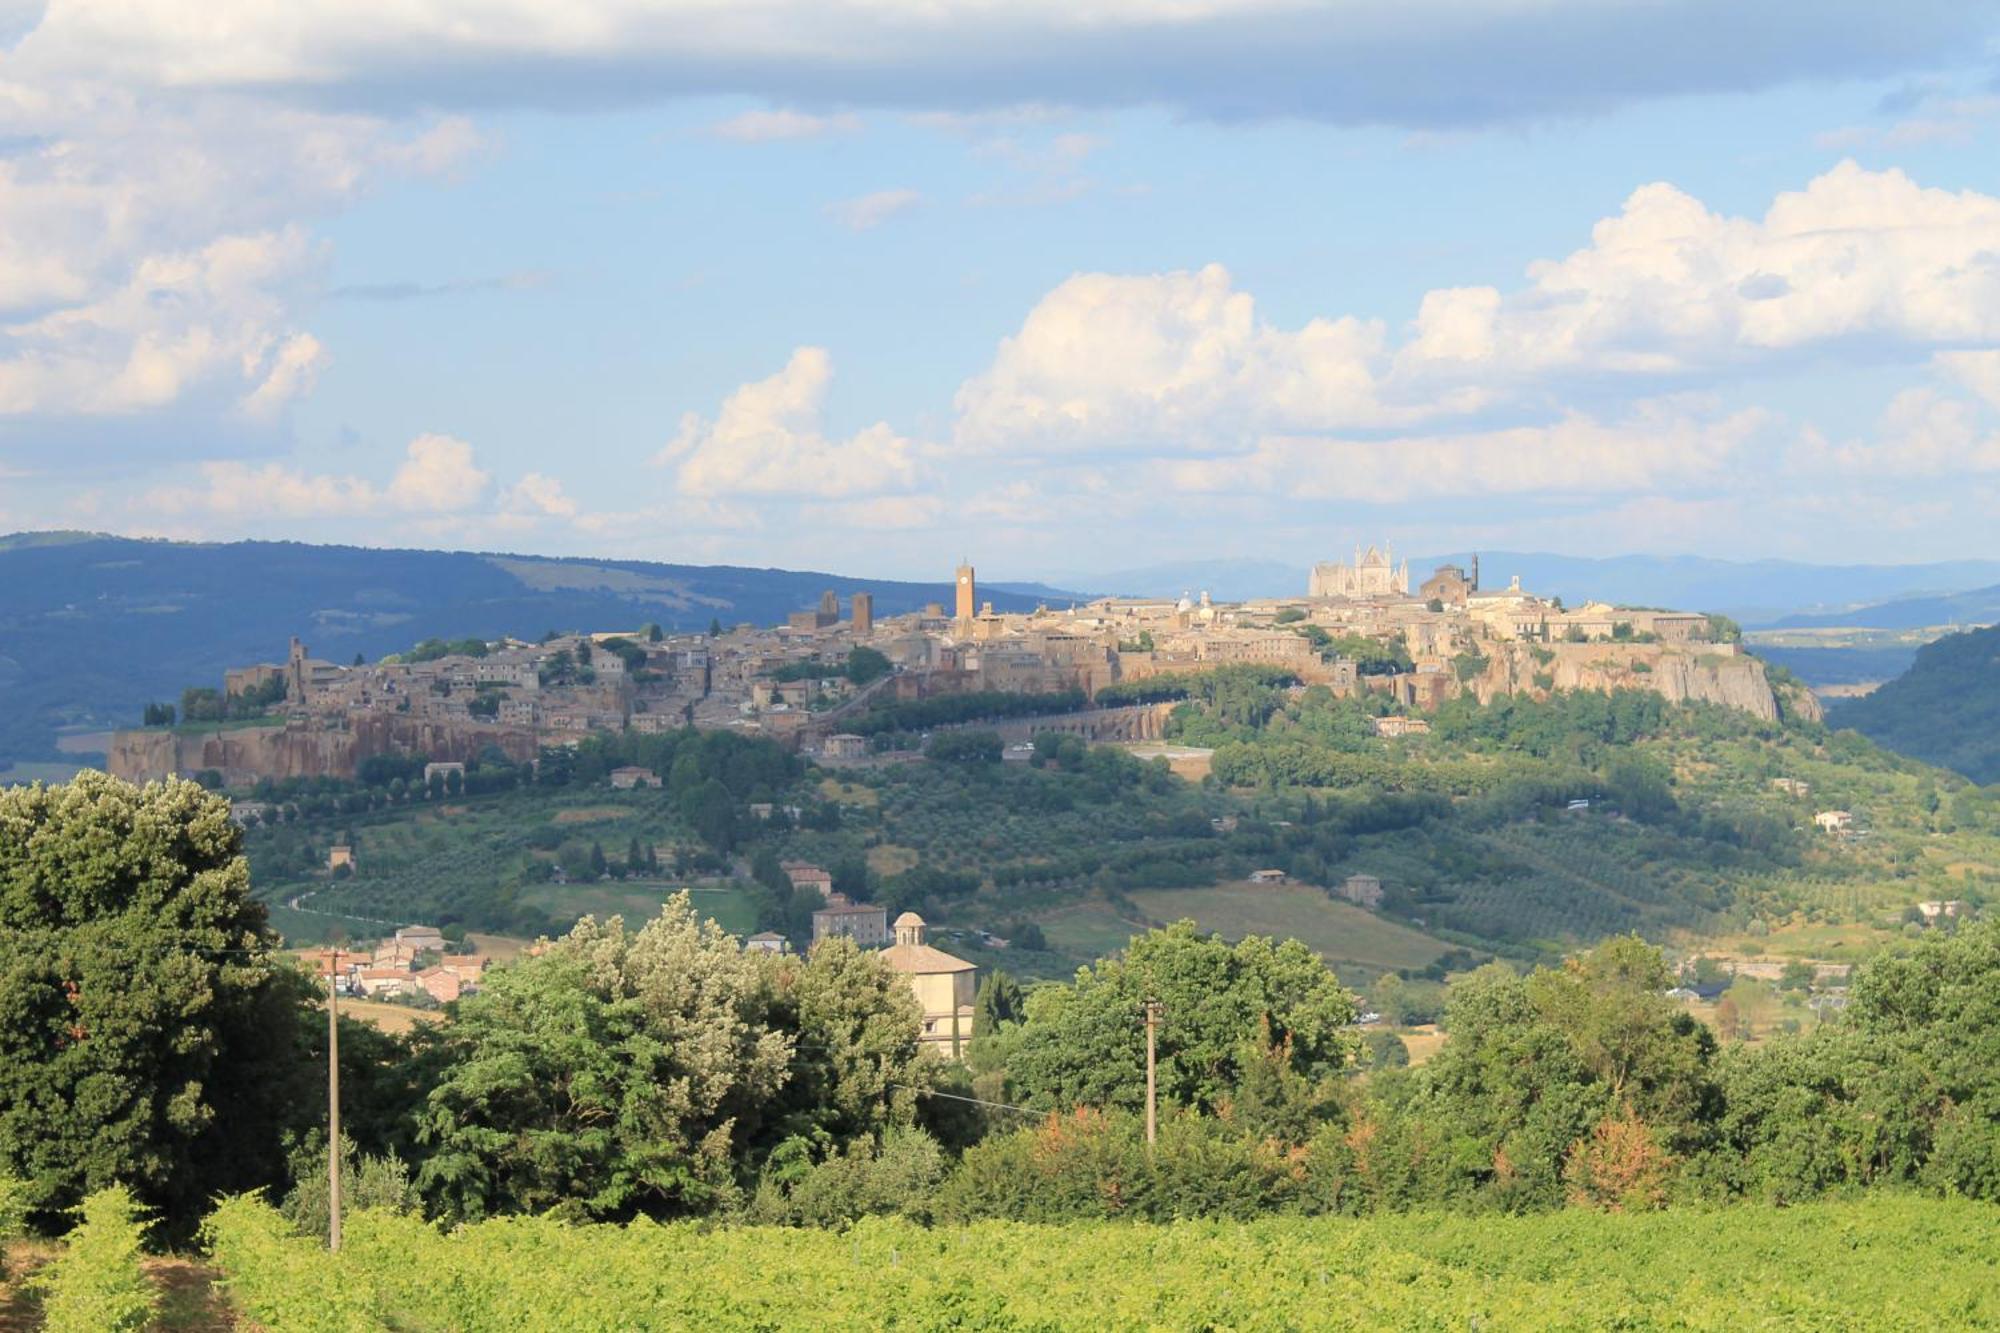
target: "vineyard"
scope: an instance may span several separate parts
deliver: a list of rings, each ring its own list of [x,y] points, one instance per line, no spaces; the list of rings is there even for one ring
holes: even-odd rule
[[[251,1198],[225,1201],[208,1225],[209,1242],[237,1310],[272,1333],[376,1330],[795,1329],[1627,1328],[1962,1328],[2000,1324],[2000,1285],[1993,1282],[2000,1213],[1989,1205],[1886,1196],[1862,1203],[1619,1216],[1577,1210],[1534,1217],[1413,1216],[1362,1221],[1273,1218],[1252,1223],[1084,1224],[1056,1227],[1001,1223],[930,1229],[902,1221],[865,1220],[846,1232],[670,1225],[573,1227],[545,1218],[509,1218],[442,1232],[415,1219],[376,1213],[354,1216],[338,1257],[289,1231],[276,1211]]]

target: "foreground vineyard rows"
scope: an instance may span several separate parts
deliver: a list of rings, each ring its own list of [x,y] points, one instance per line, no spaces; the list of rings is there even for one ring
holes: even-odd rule
[[[683,1224],[573,1227],[540,1218],[508,1218],[442,1232],[411,1218],[363,1213],[349,1223],[347,1249],[335,1257],[289,1232],[275,1210],[250,1198],[226,1202],[209,1224],[210,1241],[239,1311],[273,1333],[382,1330],[813,1329],[1606,1328],[1964,1328],[2000,1324],[2000,1211],[1983,1204],[1881,1196],[1864,1202],[1625,1216],[1578,1212],[1519,1218],[1416,1216],[1355,1221],[1282,1219],[1229,1223],[1031,1225],[998,1222],[932,1230],[900,1221],[866,1220],[845,1233]]]

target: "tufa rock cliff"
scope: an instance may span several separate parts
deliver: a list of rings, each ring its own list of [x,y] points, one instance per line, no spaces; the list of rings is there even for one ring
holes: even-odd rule
[[[1782,706],[1760,659],[1737,652],[1732,645],[1597,642],[1577,644],[1516,642],[1485,645],[1488,667],[1468,685],[1483,704],[1502,694],[1544,695],[1557,690],[1651,689],[1673,702],[1707,702],[1742,710],[1768,721],[1779,720]],[[1821,715],[1817,700],[1806,691],[1788,691],[1781,703],[1786,715],[1818,721]]]
[[[399,714],[357,714],[348,719],[295,719],[283,725],[199,731],[153,729],[115,732],[107,756],[108,772],[136,783],[214,768],[232,785],[267,778],[317,777],[354,778],[362,760],[378,755],[422,755],[439,762],[469,762],[493,745],[518,764],[533,761],[538,748],[535,733],[524,729],[413,718]]]

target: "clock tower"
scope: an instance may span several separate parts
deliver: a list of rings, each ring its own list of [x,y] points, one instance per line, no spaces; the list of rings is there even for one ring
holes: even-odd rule
[[[956,571],[956,619],[962,623],[969,623],[974,619],[976,612],[976,593],[974,568],[968,563],[962,563]]]

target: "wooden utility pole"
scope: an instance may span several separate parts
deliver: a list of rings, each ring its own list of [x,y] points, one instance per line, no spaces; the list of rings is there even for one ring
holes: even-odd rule
[[[1145,1002],[1146,1056],[1146,1140],[1150,1152],[1157,1135],[1156,1091],[1156,1044],[1157,1026],[1161,1010],[1159,1002],[1150,999]]]
[[[330,953],[329,978],[329,1063],[328,1067],[329,1129],[329,1249],[336,1252],[341,1248],[342,1232],[342,1208],[339,1097],[337,985],[340,951],[336,946]]]

